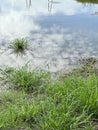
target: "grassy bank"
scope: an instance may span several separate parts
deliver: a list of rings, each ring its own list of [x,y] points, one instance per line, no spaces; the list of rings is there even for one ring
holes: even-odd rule
[[[60,78],[54,81],[51,77],[50,74],[39,69],[33,70],[35,71],[30,71],[27,67],[23,67],[23,68],[16,69],[6,68],[5,70],[1,70],[1,78],[0,78],[2,85],[6,83],[7,89],[8,90],[0,92],[0,130],[98,130],[98,75],[95,70],[91,67],[83,67],[80,69],[75,70],[71,73]]]
[[[84,59],[80,60],[82,67],[75,69],[71,72],[63,75],[53,79],[51,78],[51,74],[42,70],[38,68],[32,71],[26,66],[17,69],[13,68],[5,67],[5,69],[0,69],[0,83],[1,87],[0,98],[0,130],[98,130],[98,69],[94,68],[93,66],[96,61],[93,57],[89,59]],[[23,39],[17,39],[9,44],[9,49],[14,53],[18,55],[25,55],[26,51],[30,51],[27,40]]]

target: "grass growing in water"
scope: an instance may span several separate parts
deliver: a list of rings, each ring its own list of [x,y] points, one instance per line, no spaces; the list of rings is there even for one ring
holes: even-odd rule
[[[28,43],[26,39],[22,38],[18,39],[16,39],[11,42],[9,46],[10,50],[11,48],[13,52],[17,54],[25,54],[25,52],[28,46]]]

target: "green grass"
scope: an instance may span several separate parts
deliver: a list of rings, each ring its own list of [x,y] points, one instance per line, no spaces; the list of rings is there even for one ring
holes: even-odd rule
[[[15,89],[16,90],[22,90],[28,93],[32,92],[30,93],[37,92],[41,88],[48,83],[48,81],[49,77],[50,77],[48,72],[46,72],[41,69],[37,68],[32,71],[29,71],[31,70],[26,67],[28,66],[24,66],[21,68],[15,69],[11,68],[7,68],[4,70],[2,71],[1,69],[2,79],[4,82],[4,83],[6,82],[8,87],[11,88]]]
[[[1,95],[0,96],[0,105],[1,103],[0,108],[0,130],[18,130],[24,128],[27,130],[31,130],[30,126],[31,127],[33,127],[33,124],[37,121],[35,120],[36,114],[37,112],[38,114],[39,106],[33,99],[33,98],[29,101],[27,100],[27,96],[24,92],[24,94],[19,92],[18,93],[13,91],[10,91],[5,93]],[[31,124],[32,122],[32,126]]]
[[[10,89],[0,94],[0,130],[96,130],[98,129],[98,125],[96,127],[94,124],[98,124],[98,76],[95,72],[96,71],[87,71],[89,74],[85,76],[81,75],[80,71],[77,77],[76,72],[76,71],[66,76],[54,81],[55,80],[50,80],[50,78],[49,74],[38,69],[33,71],[29,71],[28,68],[22,67],[24,68],[14,69],[7,69],[3,71],[1,71],[2,76],[2,80],[3,82],[6,78],[6,82],[10,88],[14,88],[15,89]],[[38,93],[34,94],[37,90]]]
[[[28,47],[28,43],[26,39],[22,38],[18,39],[16,39],[9,43],[9,47],[12,51],[13,53],[20,54],[25,54],[25,50],[26,51]]]

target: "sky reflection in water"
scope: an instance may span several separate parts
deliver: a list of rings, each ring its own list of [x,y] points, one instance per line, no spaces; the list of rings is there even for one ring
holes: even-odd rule
[[[0,35],[1,47],[1,51],[2,53],[2,48],[6,46],[7,41],[11,40],[18,37],[25,37],[29,40],[31,44],[33,49],[32,49],[34,56],[34,57],[28,53],[25,57],[20,58],[15,57],[15,55],[11,54],[9,54],[9,50],[1,55],[0,61],[0,65],[8,65],[15,66],[22,65],[29,61],[32,66],[32,63],[34,67],[39,65],[41,66],[45,65],[49,65],[51,71],[56,71],[66,67],[73,66],[75,65],[75,60],[83,56],[94,56],[98,57],[98,39],[97,41],[98,35],[98,16],[94,15],[98,10],[98,6],[97,4],[89,5],[90,4],[85,5],[77,2],[74,0],[62,0],[54,1],[51,9],[51,3],[47,3],[49,2],[45,0],[36,0],[32,1],[31,6],[27,5],[25,0],[18,0],[20,1],[14,0],[0,0]]]

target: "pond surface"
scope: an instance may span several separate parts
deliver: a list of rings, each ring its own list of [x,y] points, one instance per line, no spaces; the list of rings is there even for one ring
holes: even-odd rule
[[[22,65],[23,65],[28,62],[32,68],[37,67],[35,66],[40,66],[52,72],[55,72],[65,68],[68,69],[68,68],[76,66],[76,61],[81,57],[98,57],[98,6],[97,2],[93,3],[89,2],[89,0],[85,1],[86,0],[50,0],[52,1],[46,0],[0,0],[0,51],[1,55],[0,60],[0,66],[2,66],[6,65],[16,67]],[[12,40],[16,38],[21,38],[19,37],[27,38],[30,44],[32,50],[32,54],[28,51],[26,55],[22,56],[17,56],[14,54],[10,53],[10,50],[6,49],[10,40]]]

